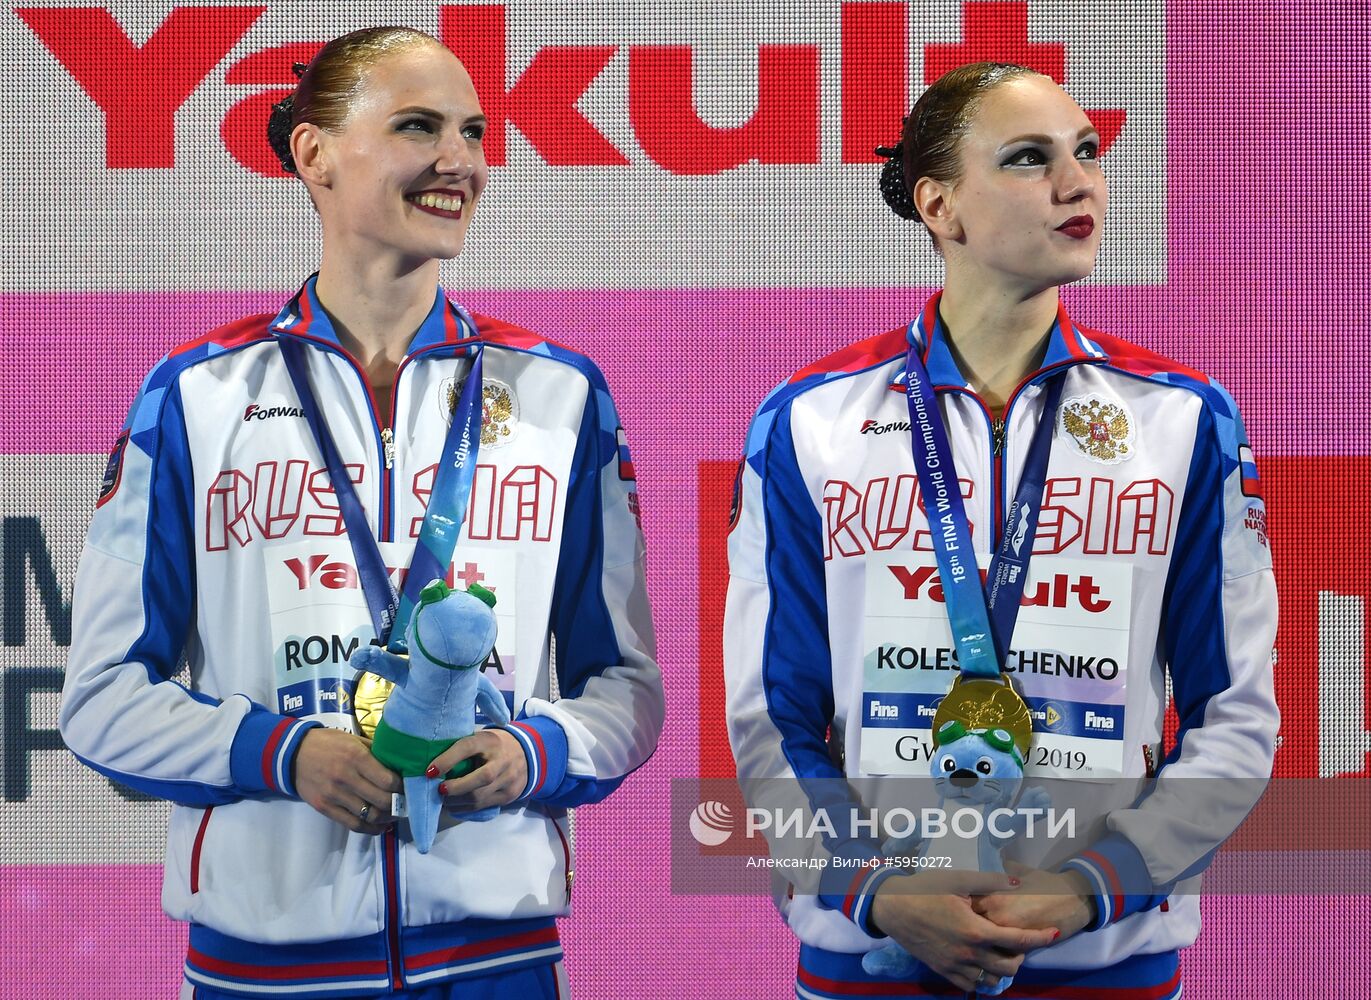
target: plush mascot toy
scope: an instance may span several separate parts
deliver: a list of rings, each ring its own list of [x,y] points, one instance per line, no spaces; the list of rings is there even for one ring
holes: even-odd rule
[[[474,584],[467,592],[454,591],[439,579],[425,586],[407,628],[409,657],[398,656],[374,645],[358,651],[352,658],[352,664],[395,683],[376,728],[372,746],[373,755],[403,777],[407,815],[418,852],[427,854],[435,838],[443,804],[438,788],[443,778],[429,779],[425,773],[430,763],[459,739],[474,732],[477,705],[496,726],[511,719],[503,695],[480,669],[494,646],[497,632],[493,592]],[[453,778],[470,772],[476,766],[471,759],[460,762],[444,777]],[[499,812],[494,807],[463,815],[463,820],[488,820]]]
[[[960,721],[950,720],[941,724],[933,735],[936,751],[930,764],[935,787],[940,794],[945,828],[938,837],[919,837],[917,830],[904,838],[888,841],[884,846],[887,856],[898,855],[950,857],[952,869],[991,872],[1004,872],[1000,849],[1022,831],[1027,819],[1020,813],[989,822],[992,811],[1011,807],[1022,784],[1024,759],[1008,730],[997,728],[967,729]],[[915,974],[917,961],[896,943],[866,953],[861,964],[869,974],[905,978]],[[974,839],[960,836],[956,831],[954,816],[966,809],[980,814],[980,824],[966,824],[981,831]],[[1050,802],[1047,792],[1036,788],[1025,794],[1024,805],[1042,809]],[[1013,977],[1005,977],[979,988],[979,992],[995,996],[1008,988]]]

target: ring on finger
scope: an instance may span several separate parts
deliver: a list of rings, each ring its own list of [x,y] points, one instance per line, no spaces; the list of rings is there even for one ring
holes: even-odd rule
[[[979,988],[984,985],[986,974],[986,970],[981,967],[974,982],[974,987]]]
[[[364,803],[358,814],[362,822],[367,822],[371,811],[371,803]]]

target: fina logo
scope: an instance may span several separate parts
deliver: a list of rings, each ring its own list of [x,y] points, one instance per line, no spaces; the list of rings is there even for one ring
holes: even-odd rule
[[[898,720],[900,717],[900,712],[898,704],[885,703],[873,698],[870,703],[869,710],[869,717],[872,719],[881,719]]]
[[[722,802],[712,800],[699,804],[691,814],[688,825],[693,838],[703,846],[714,847],[722,844],[732,835],[734,822],[730,809]]]
[[[1085,724],[1087,728],[1095,730],[1100,730],[1112,732],[1115,728],[1115,719],[1111,716],[1097,713],[1088,709],[1085,714]]]

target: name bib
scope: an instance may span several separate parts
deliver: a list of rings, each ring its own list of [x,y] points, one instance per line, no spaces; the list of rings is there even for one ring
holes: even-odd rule
[[[285,715],[316,720],[331,727],[355,732],[352,701],[357,670],[350,662],[354,652],[375,640],[375,628],[346,537],[288,542],[264,549],[264,572],[269,600],[275,688],[274,710]],[[457,590],[476,582],[496,593],[497,646],[481,669],[502,693],[513,712],[517,658],[516,595],[516,553],[467,547],[451,569],[447,582]],[[377,543],[393,584],[399,589],[413,544]],[[477,724],[488,722],[478,711]]]
[[[1033,743],[1024,772],[1029,777],[1107,778],[1122,775],[1126,668],[1131,622],[1132,564],[1038,555],[1033,559],[1004,669],[1026,701],[1033,720]],[[959,667],[937,564],[932,554],[907,553],[905,558],[868,558],[866,568],[860,769],[869,775],[927,775],[933,748],[931,722]],[[978,558],[984,573],[989,555]]]

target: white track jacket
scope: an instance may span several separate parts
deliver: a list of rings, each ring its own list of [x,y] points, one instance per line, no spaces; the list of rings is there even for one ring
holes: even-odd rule
[[[607,386],[592,362],[523,330],[466,312],[439,295],[399,367],[390,414],[378,414],[363,373],[338,342],[310,280],[277,316],[253,315],[175,349],[147,376],[112,455],[78,572],[60,730],[84,762],[123,783],[173,801],[162,898],[169,915],[192,923],[186,975],[191,982],[242,995],[366,995],[554,961],[561,955],[553,917],[567,911],[572,863],[564,810],[605,797],[652,753],[664,717],[631,462]],[[484,345],[484,428],[466,521],[452,562],[455,585],[479,581],[496,592],[500,637],[486,673],[505,691],[529,764],[524,796],[489,822],[445,824],[427,856],[414,851],[403,825],[380,837],[352,834],[296,798],[290,767],[304,732],[320,723],[350,728],[351,652],[373,637],[337,500],[284,364],[277,338],[297,338],[308,346],[308,378],[397,584],[414,547],[472,344]],[[173,679],[183,655],[189,666],[188,687]]]
[[[805,788],[810,807],[937,805],[900,801],[899,775],[928,776],[929,718],[955,675],[954,652],[911,449],[903,370],[907,344],[920,348],[936,391],[982,568],[996,545],[1042,408],[1043,381],[1066,372],[1025,596],[1006,667],[1038,718],[1027,776],[1045,780],[1079,812],[1078,839],[1068,854],[1028,842],[1013,849],[1025,863],[1076,867],[1096,886],[1099,921],[1084,934],[1029,956],[1028,967],[1108,967],[1136,953],[1164,953],[1193,942],[1199,929],[1198,874],[1255,802],[1271,769],[1278,720],[1271,669],[1276,596],[1257,472],[1236,407],[1224,389],[1199,373],[1110,336],[1078,327],[1060,310],[1042,365],[1013,394],[1001,429],[959,372],[940,326],[935,296],[911,326],[859,342],[805,369],[770,394],[751,423],[729,544],[730,574],[724,642],[729,731],[741,781],[790,778]],[[777,885],[777,904],[802,943],[837,952],[865,952],[880,943],[868,933],[871,899],[881,881],[907,869],[849,867],[808,895]],[[865,829],[839,827],[816,854],[876,858],[882,847]],[[1161,746],[1168,676],[1180,726],[1173,746]]]

